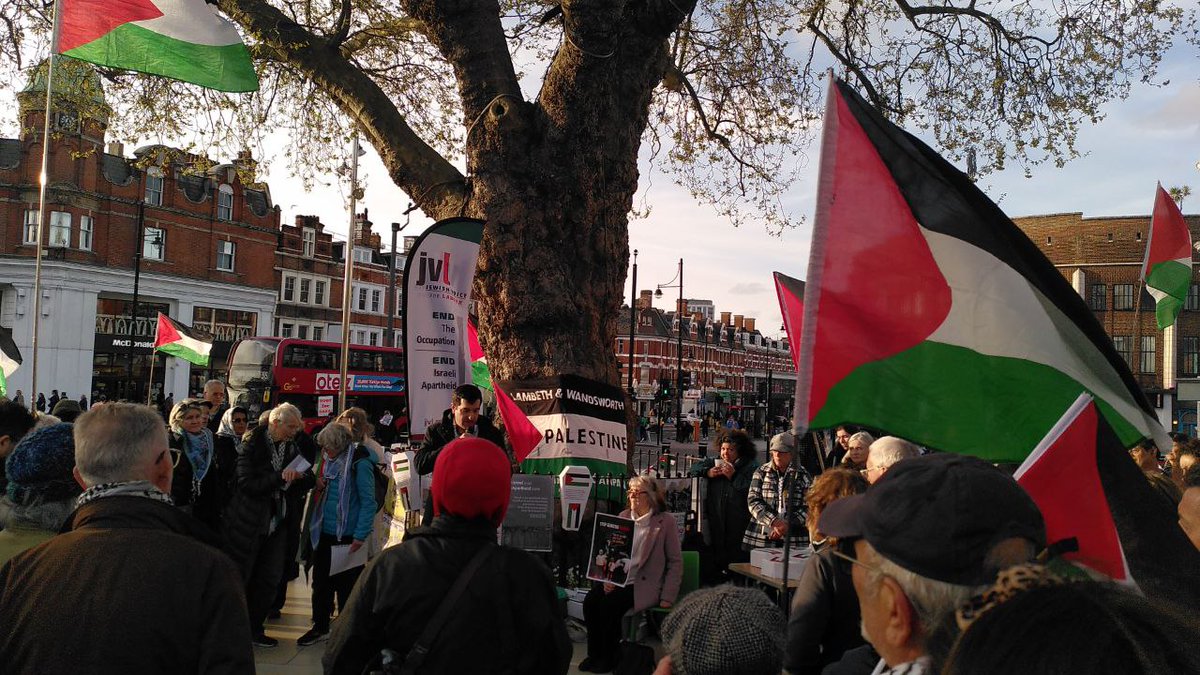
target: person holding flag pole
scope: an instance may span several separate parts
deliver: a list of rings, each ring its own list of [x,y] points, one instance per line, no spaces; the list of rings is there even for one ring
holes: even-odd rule
[[[41,273],[49,178],[49,146],[56,61],[60,55],[105,66],[161,76],[225,92],[255,92],[259,85],[248,50],[233,24],[217,14],[215,8],[203,0],[180,0],[160,6],[147,1],[115,3],[105,0],[60,0],[52,5],[52,55],[47,59],[47,72],[36,232],[31,376],[33,393],[38,391],[38,350],[41,310]]]

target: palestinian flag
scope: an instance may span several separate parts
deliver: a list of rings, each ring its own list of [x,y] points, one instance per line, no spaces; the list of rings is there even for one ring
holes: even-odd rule
[[[1173,324],[1185,302],[1192,277],[1192,245],[1190,232],[1178,206],[1160,184],[1157,189],[1150,230],[1142,273],[1149,293],[1155,298],[1157,326],[1161,330]]]
[[[1136,586],[1148,595],[1176,602],[1185,601],[1195,606],[1200,596],[1192,571],[1200,567],[1200,554],[1176,523],[1176,514],[1168,499],[1154,491],[1089,395],[1083,393],[1013,475],[1034,500],[1044,516],[1048,543],[1075,538],[1079,550],[1063,555],[1066,560],[1122,582]]]
[[[212,89],[230,92],[257,91],[259,84],[248,51],[234,25],[217,14],[214,6],[202,0],[60,0],[59,15],[60,27],[55,52],[95,64],[167,77]]]
[[[775,271],[774,277],[777,294],[783,318],[785,330],[789,338],[789,345],[794,366],[798,371],[800,362],[800,341],[803,313],[804,282]]]
[[[22,363],[22,357],[12,337],[12,331],[8,328],[0,327],[0,396],[7,396],[7,378],[11,376]]]
[[[160,312],[157,321],[157,330],[154,349],[185,360],[195,365],[204,366],[209,365],[209,356],[212,346],[212,340],[208,336],[166,316]]]
[[[478,332],[474,320],[468,316],[467,322],[468,344],[471,361],[470,365],[473,384],[482,389],[491,391],[493,389],[489,366],[485,355],[478,339]]]
[[[831,83],[826,112],[814,234],[805,292],[801,360],[796,399],[796,422],[806,428],[828,428],[845,422],[874,427],[936,449],[971,454],[994,461],[1021,462],[1083,390],[1095,395],[1097,407],[1126,447],[1152,435],[1163,448],[1170,443],[1126,365],[1082,299],[1013,222],[965,176],[919,140],[886,121],[849,87],[839,81]]]

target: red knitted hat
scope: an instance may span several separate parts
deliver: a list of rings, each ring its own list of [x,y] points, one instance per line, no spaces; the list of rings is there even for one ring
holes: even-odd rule
[[[511,484],[511,466],[504,452],[492,442],[476,437],[455,439],[443,448],[436,460],[430,490],[435,515],[446,513],[467,518],[485,517],[498,526],[503,520],[509,504]]]

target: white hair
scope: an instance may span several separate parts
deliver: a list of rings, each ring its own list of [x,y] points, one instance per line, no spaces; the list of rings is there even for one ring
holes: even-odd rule
[[[299,410],[295,405],[288,403],[282,403],[269,410],[269,424],[275,424],[279,423],[287,419],[302,420],[302,416]]]
[[[900,461],[906,459],[918,457],[920,453],[919,449],[915,444],[895,436],[883,436],[869,445],[869,457],[873,459],[875,466],[880,469],[888,468]]]
[[[859,431],[849,437],[847,441],[847,445],[858,441],[869,447],[875,440],[871,434],[865,431]]]

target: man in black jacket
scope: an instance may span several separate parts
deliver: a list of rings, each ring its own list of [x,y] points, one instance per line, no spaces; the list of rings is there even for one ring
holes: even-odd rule
[[[303,424],[299,409],[284,402],[270,411],[268,424],[257,427],[246,435],[237,461],[235,493],[226,514],[226,543],[228,553],[240,564],[245,582],[253,642],[258,647],[275,647],[277,640],[264,634],[263,625],[277,594],[289,555],[294,559],[297,550],[305,495],[316,483],[311,467],[316,455],[310,443],[300,443]],[[308,466],[300,472],[295,469],[293,463],[297,456],[303,456]]]
[[[431,527],[414,529],[402,543],[381,553],[362,575],[334,628],[323,661],[326,673],[358,675],[386,649],[404,661],[463,570],[483,547],[490,547],[488,558],[478,569],[452,607],[439,632],[425,645],[429,650],[418,673],[499,673],[551,675],[568,672],[572,650],[558,606],[550,570],[538,559],[525,551],[496,545],[497,526],[503,521],[510,494],[510,464],[500,448],[483,439],[468,438],[453,441],[440,451],[431,488],[433,508],[436,514]]]
[[[436,461],[443,448],[456,438],[473,436],[488,440],[503,449],[505,445],[503,435],[487,417],[481,416],[482,392],[478,387],[472,384],[464,384],[455,389],[452,397],[451,408],[445,411],[441,422],[431,425],[427,428],[422,444],[414,458],[416,470],[421,476],[433,473]],[[429,525],[433,517],[432,507],[427,503],[423,509],[422,525]]]

